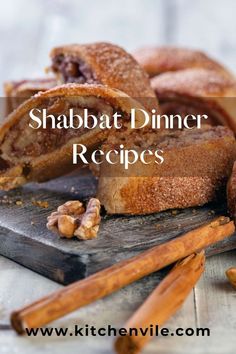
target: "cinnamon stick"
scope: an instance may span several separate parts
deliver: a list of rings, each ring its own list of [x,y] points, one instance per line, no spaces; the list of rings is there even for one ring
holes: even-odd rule
[[[177,264],[151,294],[147,299],[129,320],[125,326],[128,335],[118,337],[115,343],[115,349],[118,354],[138,354],[144,346],[152,337],[150,329],[157,325],[160,327],[179,309],[194,286],[200,277],[204,269],[205,257],[203,250],[201,253],[191,255],[186,258]],[[137,331],[133,336],[131,331],[131,329]],[[145,335],[141,334],[148,329]]]
[[[74,283],[23,308],[12,313],[11,318],[12,327],[20,334],[24,334],[26,328],[35,328],[40,327],[75,310],[107,295],[141,278],[193,253],[219,241],[233,234],[235,229],[234,224],[228,217],[220,217],[207,224],[189,232],[171,241],[154,247],[130,259],[124,260],[85,279]]]

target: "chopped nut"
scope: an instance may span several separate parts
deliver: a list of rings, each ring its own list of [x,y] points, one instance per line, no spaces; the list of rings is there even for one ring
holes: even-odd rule
[[[85,210],[82,203],[81,202],[77,200],[78,201],[69,201],[58,207],[57,211],[62,215],[63,214],[68,214],[72,216],[76,216],[80,215],[85,212]]]
[[[232,268],[234,267],[230,268],[226,271],[226,275],[231,284],[235,287],[236,287],[236,268]]]
[[[59,213],[57,212],[52,212],[50,215],[49,217],[48,215],[47,222],[48,220],[47,224],[47,228],[52,231],[57,232],[58,230],[57,224],[58,220],[58,217]]]
[[[75,235],[74,234],[76,227],[76,219],[68,215],[59,215],[57,220],[59,233],[67,238],[71,238]]]
[[[86,212],[84,213],[80,223],[80,226],[76,229],[74,234],[80,239],[91,239],[96,237],[98,232],[99,226],[101,220],[100,213],[100,204],[99,200],[95,198],[91,198],[87,206]]]
[[[86,211],[85,209],[80,201],[69,201],[62,205],[58,207],[57,212],[53,212],[48,218],[47,228],[52,231],[59,233],[61,237],[71,238],[75,236],[80,239],[85,240],[92,239],[96,237],[98,232],[100,220],[101,220],[100,213],[100,204],[99,200],[95,198],[91,198],[87,206]]]

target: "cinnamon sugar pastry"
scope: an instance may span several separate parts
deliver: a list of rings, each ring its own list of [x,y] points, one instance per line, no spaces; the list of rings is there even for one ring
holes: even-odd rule
[[[154,78],[151,81],[152,86],[160,102],[160,106],[163,113],[168,114],[207,114],[208,116],[207,123],[213,125],[226,125],[236,133],[236,81],[230,78],[227,78],[219,73],[210,70],[200,69],[189,69],[180,71],[165,73]]]
[[[125,171],[122,165],[101,164],[101,166],[97,196],[109,214],[147,214],[175,208],[183,208],[203,205],[219,196],[219,191],[224,188],[236,155],[236,145],[234,135],[228,128],[220,126],[216,127],[207,126],[201,129],[174,131],[163,131],[158,134],[154,131],[147,131],[141,134],[134,131],[122,136],[122,143],[127,148],[131,147],[137,151],[147,149],[152,152],[158,148],[163,150],[165,159],[162,165],[154,164],[154,156],[146,156],[149,164],[145,165],[139,161],[131,166],[129,172]],[[111,148],[118,145],[119,137],[110,135],[102,149]]]
[[[6,116],[16,108],[21,103],[35,94],[39,92],[48,90],[56,85],[56,80],[53,78],[45,78],[43,79],[28,79],[17,81],[11,81],[4,83],[4,91],[6,102],[5,114]]]
[[[130,96],[136,99],[141,99],[144,106],[150,109],[157,107],[157,102],[153,91],[150,85],[148,76],[130,54],[120,47],[109,43],[98,42],[98,43],[80,45],[78,44],[61,46],[53,49],[51,53],[52,63],[52,70],[57,76],[60,83],[66,83],[71,82],[83,84],[85,83],[92,84],[101,84],[121,90]],[[148,100],[149,97],[153,98]]]
[[[44,92],[40,92],[25,102],[9,115],[0,129],[0,189],[8,190],[31,181],[44,181],[64,174],[79,166],[72,164],[72,144],[84,144],[88,150],[94,148],[106,138],[108,130],[97,127],[90,129],[83,127],[76,129],[70,128],[52,129],[52,127],[47,125],[45,129],[34,129],[29,126],[30,120],[29,113],[31,109],[47,109],[47,115],[52,114],[56,116],[63,114],[67,116],[70,109],[73,108],[75,114],[82,114],[81,112],[84,108],[88,109],[88,113],[97,116],[101,114],[106,114],[112,117],[112,113],[118,111],[122,113],[122,119],[129,121],[131,108],[135,107],[140,108],[144,108],[140,104],[129,97],[122,92],[100,85],[90,85],[66,84]]]
[[[143,68],[149,75],[151,77],[158,75],[165,72],[182,70],[190,68],[204,68],[209,70],[213,70],[219,72],[225,76],[233,76],[229,71],[216,61],[209,57],[204,53],[200,51],[191,49],[173,47],[169,47],[147,47],[141,48],[135,52],[134,52],[133,56]]]

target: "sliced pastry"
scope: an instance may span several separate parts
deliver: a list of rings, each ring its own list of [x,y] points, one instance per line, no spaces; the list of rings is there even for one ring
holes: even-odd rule
[[[44,181],[64,174],[70,171],[79,165],[74,165],[72,159],[72,148],[73,144],[84,144],[88,150],[92,149],[99,144],[106,138],[109,129],[104,129],[97,124],[93,128],[93,121],[88,117],[86,128],[83,120],[85,108],[87,111],[87,116],[92,115],[100,119],[101,115],[106,114],[110,123],[112,123],[112,119],[114,113],[119,112],[122,120],[129,122],[131,108],[135,107],[143,109],[143,106],[126,95],[122,92],[100,85],[90,85],[66,84],[47,91],[38,93],[30,99],[26,101],[10,114],[3,124],[0,129],[0,189],[10,189],[31,181]],[[66,117],[70,117],[70,112],[72,112],[73,117],[68,121],[67,126],[63,125],[55,128],[55,121],[51,117],[57,117],[62,114]],[[82,116],[80,127],[76,115]],[[63,124],[63,118],[60,118],[60,124]]]
[[[219,72],[225,76],[232,76],[232,74],[223,66],[219,63],[202,52],[197,50],[184,48],[180,48],[168,46],[162,47],[147,47],[141,48],[137,50],[133,54],[134,57],[143,68],[149,75],[151,77],[158,75],[165,72],[182,70],[192,68],[204,68],[209,70],[213,70]]]
[[[101,84],[121,90],[130,96],[136,99],[142,99],[142,104],[149,109],[156,108],[157,102],[153,91],[150,85],[148,76],[132,56],[119,46],[108,43],[100,42],[96,43],[80,45],[78,44],[61,46],[53,49],[51,53],[52,63],[51,69],[57,76],[59,83],[70,83],[70,82],[82,84]]]
[[[226,125],[236,133],[236,82],[233,78],[228,78],[214,71],[202,69],[190,69],[180,71],[167,73],[157,76],[151,80],[152,87],[155,91],[159,101],[162,113],[169,115],[172,114],[177,114],[184,115],[191,114],[195,115],[200,114],[205,114],[209,117],[205,122],[212,125]]]
[[[170,131],[163,131],[158,134],[154,131],[147,131],[142,133],[133,131],[123,135],[122,144],[127,149],[135,149],[140,158],[126,170],[123,164],[119,163],[112,165],[104,161],[101,165],[97,196],[109,214],[145,214],[163,211],[163,210],[199,206],[216,199],[225,189],[227,179],[230,174],[236,154],[236,145],[233,133],[226,127],[219,126],[215,127],[206,126],[201,129]],[[103,147],[104,151],[118,149],[120,141],[119,137],[111,134]],[[161,164],[155,163],[161,160],[156,158],[155,151],[161,151],[164,160]],[[115,154],[111,158],[114,163],[119,158]],[[142,156],[144,149],[146,153]]]

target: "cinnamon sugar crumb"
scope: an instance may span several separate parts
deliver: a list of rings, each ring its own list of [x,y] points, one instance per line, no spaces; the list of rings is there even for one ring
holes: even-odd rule
[[[49,203],[46,201],[36,200],[32,200],[32,204],[36,206],[38,206],[42,208],[47,208],[49,207]]]
[[[172,210],[171,212],[172,216],[176,216],[178,214],[178,210],[174,209],[176,210]]]
[[[214,210],[210,210],[208,213],[209,216],[214,215],[215,215],[215,211]]]

